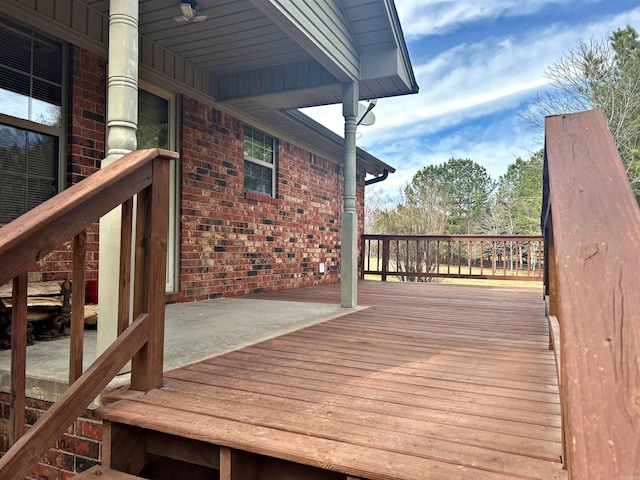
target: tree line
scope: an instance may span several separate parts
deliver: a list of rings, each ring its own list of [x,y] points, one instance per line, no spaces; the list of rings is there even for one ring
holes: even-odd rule
[[[504,234],[540,234],[540,214],[542,203],[542,151],[533,154],[529,159],[518,158],[499,179],[493,180],[484,167],[470,159],[452,158],[442,164],[423,167],[404,188],[399,198],[390,199],[381,195],[379,190],[368,196],[365,222],[367,231],[371,233],[384,233],[408,235],[471,234],[499,235]]]
[[[415,174],[411,182],[406,185],[398,198],[390,199],[382,195],[379,189],[367,193],[365,228],[367,232],[410,235],[467,234],[539,234],[542,202],[542,183],[543,151],[539,150],[526,159],[517,158],[497,180],[492,179],[484,167],[468,158],[452,158],[442,164],[425,166]],[[530,125],[533,132],[543,132],[544,116],[576,112],[594,108],[602,109],[626,170],[636,198],[640,201],[640,42],[637,31],[630,25],[602,39],[589,41],[579,40],[576,46],[546,69],[545,75],[550,81],[550,88],[523,107],[521,117]]]

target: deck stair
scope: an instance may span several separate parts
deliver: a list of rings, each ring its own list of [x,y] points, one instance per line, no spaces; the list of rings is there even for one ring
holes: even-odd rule
[[[111,420],[105,423],[104,445],[108,445],[102,469],[90,470],[74,478],[85,480],[96,479],[131,480],[142,478],[154,480],[177,479],[202,480],[294,480],[302,478],[309,480],[360,480],[358,478],[324,468],[343,468],[355,458],[361,458],[365,449],[353,448],[334,442],[309,436],[305,438],[273,429],[252,426],[243,422],[224,419],[213,419],[205,414],[177,411],[170,399],[175,393],[160,388],[146,393],[127,391],[112,396],[110,400],[123,399],[99,410],[96,416]],[[356,468],[371,467],[372,459],[362,458]],[[163,403],[170,402],[165,409],[154,402]],[[292,448],[301,450],[292,456]],[[335,447],[337,451],[327,456]],[[303,461],[312,465],[299,463]]]
[[[0,478],[23,479],[75,420],[93,401],[124,366],[131,360],[131,385],[135,390],[148,391],[161,385],[164,330],[166,239],[168,230],[169,162],[177,157],[177,153],[153,149],[132,152],[17,218],[0,229],[0,286],[11,281],[11,366],[10,409],[7,428],[9,449],[0,459]],[[28,277],[35,264],[51,252],[69,246],[72,251],[71,281],[75,287],[71,293],[71,316],[69,387],[32,427],[26,430],[26,375],[29,304]],[[87,228],[117,206],[121,206],[120,258],[116,260],[120,268],[120,282],[118,296],[118,337],[85,371],[83,363],[84,341],[84,296]],[[139,222],[133,223],[135,208]],[[131,271],[135,271],[132,289]]]

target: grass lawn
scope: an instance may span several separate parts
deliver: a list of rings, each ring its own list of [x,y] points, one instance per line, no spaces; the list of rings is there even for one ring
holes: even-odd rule
[[[542,286],[542,280],[531,281],[517,280],[503,280],[481,279],[467,279],[451,278],[449,279],[442,279],[441,283],[454,284],[474,285],[495,286],[518,287],[536,288]]]
[[[542,286],[542,278],[536,279],[535,281],[525,280],[502,280],[471,278],[436,278],[431,280],[438,283],[469,285],[499,286],[512,287],[517,287],[534,288]],[[364,276],[366,280],[381,280],[381,275],[376,275],[368,274]],[[481,275],[481,269],[478,267],[472,267],[472,275]],[[447,274],[447,265],[441,264],[439,269],[440,273]],[[484,267],[482,271],[485,275],[491,273],[491,267]],[[457,273],[458,269],[457,265],[450,267],[450,273]],[[389,276],[387,281],[400,281],[397,277]],[[462,273],[464,274],[469,272],[468,266],[463,266]],[[503,270],[499,268],[497,273],[501,274]],[[521,270],[518,272],[524,275],[524,271]]]

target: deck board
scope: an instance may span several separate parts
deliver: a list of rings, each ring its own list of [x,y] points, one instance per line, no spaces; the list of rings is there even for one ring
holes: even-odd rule
[[[359,303],[369,308],[166,373],[163,388],[111,404],[95,412],[98,416],[234,448],[337,471],[360,478],[380,479],[520,478],[543,479],[567,477],[560,463],[561,432],[558,390],[553,353],[548,350],[548,333],[541,290],[431,284],[359,283]],[[339,285],[329,285],[260,295],[264,299],[316,302],[339,302]]]

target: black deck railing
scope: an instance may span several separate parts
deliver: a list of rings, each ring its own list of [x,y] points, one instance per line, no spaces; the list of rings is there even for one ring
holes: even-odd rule
[[[368,234],[362,236],[361,254],[361,278],[378,277],[382,280],[420,281],[436,278],[462,278],[508,280],[542,281],[544,268],[544,248],[542,236],[524,236],[516,235],[494,236],[477,235],[455,236],[428,236],[374,235]]]

